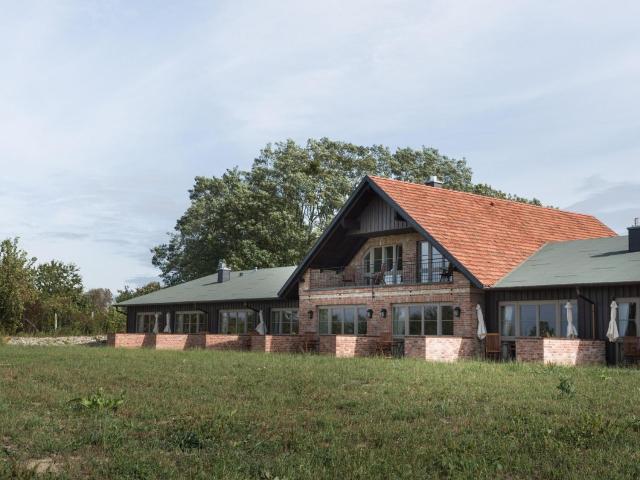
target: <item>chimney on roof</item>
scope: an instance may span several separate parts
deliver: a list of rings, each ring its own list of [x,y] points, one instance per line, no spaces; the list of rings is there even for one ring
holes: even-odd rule
[[[218,283],[222,283],[230,280],[231,273],[231,269],[227,267],[227,266],[224,260],[220,260],[217,273],[218,275]]]
[[[629,252],[640,252],[640,219],[635,217],[634,225],[628,228],[628,232]]]
[[[443,184],[443,182],[436,176],[431,176],[427,182],[425,182],[425,185],[436,188],[442,188]]]

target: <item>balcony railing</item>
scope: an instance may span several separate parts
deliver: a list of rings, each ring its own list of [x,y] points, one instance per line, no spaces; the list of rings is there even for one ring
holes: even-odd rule
[[[453,279],[453,267],[446,259],[424,263],[404,262],[398,266],[392,265],[370,266],[366,265],[312,269],[310,273],[310,289],[325,289],[349,287],[369,287],[388,286],[406,284],[418,284],[451,283]]]

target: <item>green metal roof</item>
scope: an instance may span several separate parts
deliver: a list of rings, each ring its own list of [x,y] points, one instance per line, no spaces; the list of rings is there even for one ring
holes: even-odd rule
[[[208,302],[217,302],[268,299],[278,299],[278,292],[295,269],[295,266],[282,267],[232,272],[230,280],[218,284],[218,273],[204,277],[160,290],[119,303],[118,306],[128,306],[158,304]]]
[[[540,286],[557,286],[620,283],[640,282],[640,252],[628,252],[628,236],[548,243],[498,282],[493,288],[535,287]]]

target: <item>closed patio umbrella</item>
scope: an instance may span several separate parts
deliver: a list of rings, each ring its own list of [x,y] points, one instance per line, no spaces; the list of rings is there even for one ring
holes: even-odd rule
[[[168,311],[166,314],[166,319],[165,326],[163,332],[166,333],[171,333],[170,318],[170,314]]]
[[[477,303],[476,310],[478,323],[477,332],[477,336],[480,340],[484,340],[486,336],[487,332],[484,320],[484,318],[481,306]]]
[[[263,319],[263,314],[262,310],[260,310],[258,315],[259,319],[259,322],[255,330],[261,335],[266,335],[266,326]]]
[[[573,305],[568,301],[565,305],[567,320],[567,338],[574,338],[578,336],[577,330],[573,323]]]
[[[153,333],[156,334],[159,332],[159,315],[157,312],[155,315],[155,320],[153,329]]]
[[[609,325],[608,330],[606,335],[610,342],[615,342],[619,338],[619,334],[616,321],[618,306],[614,299],[610,306],[610,312],[611,312]]]

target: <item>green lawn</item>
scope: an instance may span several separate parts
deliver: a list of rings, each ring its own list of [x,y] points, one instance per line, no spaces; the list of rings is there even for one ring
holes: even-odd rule
[[[62,478],[428,478],[640,478],[640,371],[629,369],[543,367],[539,365],[476,363],[434,364],[411,360],[343,359],[315,356],[199,351],[175,352],[78,347],[31,348],[0,346],[0,478],[28,476],[28,460],[52,459]],[[78,407],[71,399],[93,395],[102,387],[107,398],[118,398],[124,391],[123,402],[116,412]]]

